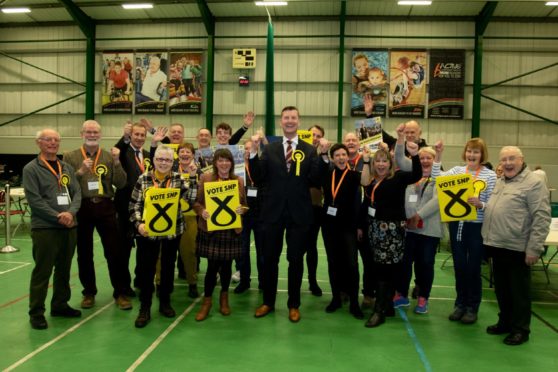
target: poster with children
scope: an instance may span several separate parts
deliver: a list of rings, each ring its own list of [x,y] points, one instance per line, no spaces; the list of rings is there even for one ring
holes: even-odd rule
[[[378,149],[380,142],[382,142],[382,121],[381,117],[373,117],[373,118],[358,120],[355,123],[355,133],[359,139],[360,149],[367,147],[374,154]]]
[[[175,53],[170,53],[169,80],[168,88],[169,96],[169,114],[201,114],[202,94],[202,52],[177,52]]]
[[[365,95],[369,95],[374,102],[372,116],[378,116],[385,117],[386,113],[388,96],[388,50],[365,50],[355,49],[352,53],[352,62],[351,69],[352,81],[351,104],[351,116],[365,116],[364,103],[364,99]]]
[[[102,113],[116,113],[131,114],[133,106],[133,94],[134,90],[133,71],[133,52],[111,52],[107,51],[102,54],[102,68],[101,109]]]
[[[425,113],[426,101],[427,51],[390,51],[390,76],[389,85],[390,89],[389,104],[389,113],[390,117],[414,117],[423,118]]]
[[[136,52],[135,57],[135,68],[134,72],[135,88],[135,114],[166,114],[168,95],[167,85],[168,81],[167,75],[168,63],[168,53],[164,52],[155,53],[153,52]]]

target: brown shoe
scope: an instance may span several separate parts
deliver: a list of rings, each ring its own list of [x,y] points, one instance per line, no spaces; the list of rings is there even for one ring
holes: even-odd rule
[[[300,313],[299,309],[295,308],[290,308],[289,311],[289,320],[294,323],[299,322],[300,318]]]
[[[210,297],[204,297],[201,307],[195,318],[196,321],[202,321],[206,319],[212,306],[212,298]]]
[[[227,316],[231,314],[231,310],[228,301],[228,292],[221,292],[220,295],[220,313],[225,316]]]
[[[255,313],[255,317],[258,318],[266,316],[268,314],[274,310],[273,307],[263,304],[256,309]]]
[[[130,300],[125,296],[124,295],[120,295],[119,297],[115,299],[115,303],[121,311],[122,310],[128,310],[132,309],[132,304]],[[82,306],[83,308],[83,303]]]
[[[95,303],[95,296],[93,295],[84,295],[81,304],[81,308],[84,309],[88,309],[93,307]]]

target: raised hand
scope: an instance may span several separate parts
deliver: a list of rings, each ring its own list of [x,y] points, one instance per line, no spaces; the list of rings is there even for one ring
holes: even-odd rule
[[[406,144],[406,148],[408,152],[411,156],[414,156],[418,154],[419,146],[417,143],[411,141],[407,141]]]
[[[368,116],[372,115],[374,105],[373,100],[371,94],[365,94],[363,98],[363,102],[364,106],[365,114]]]
[[[250,128],[253,124],[255,116],[255,115],[251,110],[244,115],[243,122],[245,127]]]
[[[131,137],[132,129],[132,125],[133,125],[131,121],[129,120],[127,120],[124,126],[123,133],[123,135],[124,137],[129,139]]]
[[[110,152],[114,162],[116,164],[120,162],[119,155],[120,157],[120,149],[116,148],[117,147],[112,147]]]

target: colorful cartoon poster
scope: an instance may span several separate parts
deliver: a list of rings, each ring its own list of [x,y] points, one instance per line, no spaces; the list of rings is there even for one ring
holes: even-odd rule
[[[390,117],[406,117],[423,118],[425,113],[426,101],[427,54],[426,51],[390,51],[390,76],[389,85],[390,89],[389,104],[389,113]]]
[[[202,52],[177,52],[175,53],[170,53],[169,82],[168,86],[169,98],[169,114],[201,114],[202,94]]]
[[[385,117],[388,97],[388,50],[363,50],[355,49],[352,53],[352,59],[351,72],[352,78],[351,101],[351,116],[361,116],[365,115],[364,104],[363,102],[365,95],[370,95],[374,103],[372,115],[377,116]]]
[[[464,115],[465,55],[465,50],[431,50],[429,58],[430,59],[429,88],[428,117],[433,118],[463,119]]]
[[[152,188],[147,189],[145,194],[144,213],[145,227],[148,232],[148,236],[152,237],[157,236],[168,236],[176,234],[176,230],[178,207],[180,195],[180,189],[172,188]]]
[[[135,86],[135,114],[166,114],[168,98],[168,92],[167,88],[168,80],[167,74],[168,64],[168,53],[164,52],[155,53],[153,52],[140,52],[135,54],[135,68],[134,72]]]
[[[439,204],[441,220],[442,222],[459,221],[467,221],[476,220],[477,216],[477,212],[475,207],[467,202],[468,198],[477,195],[484,187],[481,185],[476,185],[472,175],[468,174],[441,176],[436,178],[436,186]],[[485,185],[484,181],[478,180],[484,184]]]
[[[134,92],[133,69],[133,53],[129,52],[104,52],[102,55],[102,77],[101,100],[101,109],[102,113],[113,113],[132,114]]]
[[[237,180],[230,181],[208,182],[204,183],[204,193],[206,210],[209,212],[209,217],[207,220],[208,232],[227,229],[242,228],[242,223],[241,216],[236,213],[236,208],[240,206],[239,185]]]
[[[360,147],[362,150],[365,146],[373,153],[377,151],[379,146],[380,142],[382,142],[382,119],[378,117],[368,119],[358,120],[355,123],[355,132],[359,140]]]
[[[218,145],[201,149],[197,149],[194,154],[196,162],[202,167],[202,172],[207,173],[213,172],[212,164],[215,150],[222,148],[227,148],[231,153],[233,157],[234,163],[233,165],[234,169],[234,174],[240,177],[245,178],[244,154],[244,145]]]

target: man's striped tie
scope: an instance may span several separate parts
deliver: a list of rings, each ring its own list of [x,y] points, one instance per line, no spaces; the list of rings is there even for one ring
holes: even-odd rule
[[[293,150],[292,145],[292,141],[288,140],[287,141],[287,146],[285,158],[287,170],[288,173],[289,171],[291,166],[292,160],[292,156]]]

